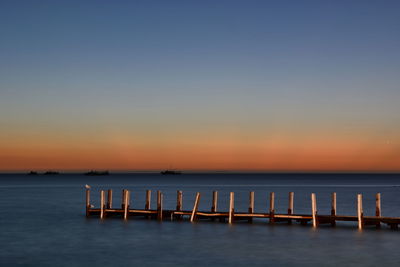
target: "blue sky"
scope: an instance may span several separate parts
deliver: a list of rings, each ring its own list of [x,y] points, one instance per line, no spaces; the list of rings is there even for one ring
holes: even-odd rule
[[[26,142],[27,147],[39,141],[34,136],[64,144],[85,142],[96,133],[104,133],[98,142],[119,137],[129,143],[130,138],[143,141],[151,135],[154,142],[178,147],[177,139],[189,139],[191,144],[204,142],[203,138],[230,136],[233,144],[242,144],[244,139],[260,140],[278,135],[288,142],[285,149],[290,150],[290,144],[312,137],[316,139],[330,140],[346,146],[358,138],[364,138],[363,145],[375,148],[380,142],[393,144],[391,152],[397,157],[399,149],[399,114],[400,26],[399,1],[93,1],[1,1],[0,6],[0,118],[3,137],[16,136]]]

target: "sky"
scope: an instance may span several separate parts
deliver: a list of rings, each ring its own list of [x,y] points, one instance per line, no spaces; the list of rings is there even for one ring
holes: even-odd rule
[[[109,169],[114,170],[160,170],[170,168],[185,170],[256,171],[400,171],[400,1],[183,1],[40,1],[1,0],[0,5],[0,171]]]

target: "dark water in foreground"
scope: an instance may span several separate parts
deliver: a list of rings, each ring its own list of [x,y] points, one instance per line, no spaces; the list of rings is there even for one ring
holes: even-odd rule
[[[176,199],[176,190],[184,190],[184,209],[191,209],[196,191],[202,192],[200,209],[210,209],[212,190],[219,190],[219,208],[227,210],[229,191],[235,191],[235,210],[246,211],[248,203],[248,191],[255,191],[255,212],[265,212],[268,208],[268,195],[270,191],[276,192],[276,212],[287,212],[288,191],[295,191],[295,213],[311,213],[310,192],[316,192],[319,214],[328,214],[330,210],[330,192],[337,192],[338,214],[356,215],[356,193],[363,193],[365,215],[374,215],[374,197],[376,192],[382,193],[382,208],[384,216],[400,216],[400,175],[352,175],[342,174],[338,175],[228,174],[186,174],[179,176],[163,176],[156,174],[118,174],[101,177],[88,177],[81,175],[35,176],[1,174],[0,179],[0,266],[244,266],[312,265],[331,266],[400,266],[399,244],[400,240],[400,231],[392,231],[385,226],[382,230],[368,229],[359,232],[355,223],[340,223],[335,229],[325,225],[317,229],[307,226],[281,224],[272,226],[267,224],[265,220],[257,220],[254,224],[240,223],[232,224],[203,221],[197,223],[170,221],[160,222],[135,218],[125,221],[119,218],[111,218],[101,221],[97,218],[86,219],[84,212],[84,187],[86,183],[92,185],[92,197],[94,204],[98,207],[99,189],[114,188],[114,206],[120,205],[120,189],[126,188],[132,191],[132,207],[144,208],[145,189],[160,190],[164,191],[164,205],[166,209],[174,209]],[[156,203],[153,195],[153,208]]]

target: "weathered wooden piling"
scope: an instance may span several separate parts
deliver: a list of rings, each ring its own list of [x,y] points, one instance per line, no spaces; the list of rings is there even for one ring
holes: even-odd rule
[[[103,219],[105,215],[105,193],[102,189],[100,192],[100,218]]]
[[[275,216],[275,194],[274,192],[270,192],[270,200],[269,217],[269,221],[270,223],[274,223],[275,221],[274,214]]]
[[[89,217],[90,215],[90,210],[91,206],[90,201],[90,189],[87,188],[86,191],[86,217]]]
[[[146,190],[146,194],[145,205],[145,210],[150,210],[151,206],[151,190]]]
[[[177,197],[176,212],[181,212],[183,209],[183,192],[179,190],[177,190]],[[182,215],[175,215],[175,218],[180,219],[182,219]],[[173,216],[173,214],[170,215]]]
[[[289,192],[288,210],[288,214],[290,215],[294,213],[294,192]]]
[[[333,192],[331,195],[331,217],[332,215],[331,221],[331,225],[334,226],[336,225],[336,222],[335,217],[337,213],[336,208],[337,204],[336,199],[336,192]]]
[[[161,191],[157,191],[157,218],[158,220],[162,220],[163,218],[163,193],[162,195]]]
[[[195,221],[198,209],[200,198],[200,192],[197,192],[196,195],[194,204],[191,215],[190,220],[191,222]]]
[[[144,210],[146,211],[150,211],[151,207],[151,190],[146,190],[145,201],[145,205]],[[151,217],[151,215],[146,215],[148,216],[144,216],[148,219],[152,218]]]
[[[217,208],[218,196],[218,191],[213,191],[212,203],[211,212],[217,212]]]
[[[183,207],[183,198],[182,191],[178,190],[177,193],[177,200],[176,211],[182,211]]]
[[[381,217],[381,195],[382,194],[378,193],[376,195],[376,203],[375,216],[380,217]],[[380,221],[376,223],[376,228],[380,228],[381,224]]]
[[[212,198],[211,211],[212,213],[216,213],[217,212],[218,202],[218,191],[213,191],[212,194]],[[224,218],[220,217],[220,221],[224,221]],[[214,219],[216,218],[211,218],[212,221],[216,220]]]
[[[311,194],[312,210],[312,218],[313,226],[314,228],[318,226],[317,208],[316,197],[315,192]]]
[[[363,218],[363,213],[362,198],[362,194],[358,194],[357,197],[357,209],[358,225],[358,229],[362,230],[364,225]]]
[[[234,192],[230,192],[229,210],[228,224],[229,223],[233,223],[234,219]]]
[[[124,219],[127,220],[129,215],[130,198],[130,191],[126,190],[125,190],[124,199]]]
[[[251,191],[249,194],[249,205],[248,212],[249,214],[253,214],[254,212],[254,191]],[[249,217],[247,221],[251,223],[253,221],[253,217]]]
[[[107,209],[111,209],[112,207],[112,193],[113,193],[111,189],[108,189],[107,196]]]
[[[288,209],[288,215],[293,215],[294,211],[294,192],[289,192]],[[288,223],[291,224],[292,222],[292,220],[290,219],[288,219]]]

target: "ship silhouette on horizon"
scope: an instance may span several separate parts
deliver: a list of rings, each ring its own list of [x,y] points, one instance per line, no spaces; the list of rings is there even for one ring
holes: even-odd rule
[[[163,175],[179,175],[183,173],[181,171],[171,170],[166,170],[159,172]]]

